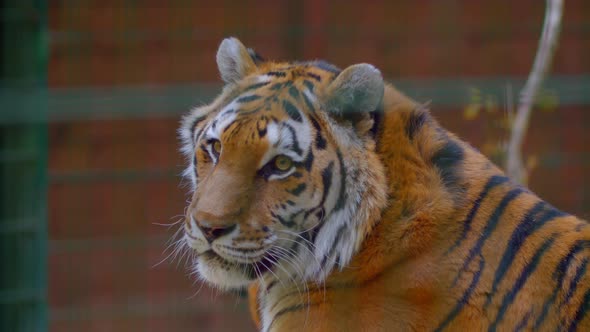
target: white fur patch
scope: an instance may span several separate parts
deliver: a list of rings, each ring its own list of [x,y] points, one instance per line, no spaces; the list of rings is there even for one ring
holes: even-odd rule
[[[192,192],[196,190],[197,182],[194,171],[195,144],[198,139],[196,136],[196,132],[193,124],[199,119],[207,116],[214,110],[215,101],[213,104],[195,108],[182,118],[180,127],[178,131],[182,145],[180,150],[185,157],[188,166],[182,173],[183,178],[190,180]],[[205,123],[201,124],[205,126]]]
[[[221,134],[226,127],[233,123],[237,115],[236,108],[239,104],[234,100],[223,108],[215,118],[210,123],[216,122],[215,128],[210,124],[207,130],[206,135],[207,138],[211,138],[220,139]]]
[[[233,269],[225,270],[223,267],[216,264],[203,264],[202,262],[198,262],[196,268],[199,275],[210,284],[214,285],[224,290],[231,289],[238,289],[246,287],[252,282],[246,278],[243,273]],[[202,258],[198,258],[200,261]]]

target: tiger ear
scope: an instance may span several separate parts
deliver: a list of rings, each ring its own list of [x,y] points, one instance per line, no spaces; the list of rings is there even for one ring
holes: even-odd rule
[[[221,77],[224,82],[229,84],[237,82],[256,69],[256,65],[253,60],[248,50],[237,38],[231,37],[232,38],[227,38],[222,41],[219,47],[216,58],[218,67]]]
[[[372,65],[363,63],[350,66],[342,71],[327,88],[326,110],[330,113],[337,117],[350,120],[360,117],[361,114],[375,111],[381,103],[384,92],[384,83],[380,71]]]

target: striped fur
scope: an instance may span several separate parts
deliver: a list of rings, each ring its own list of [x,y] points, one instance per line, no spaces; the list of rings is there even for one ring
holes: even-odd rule
[[[222,77],[228,83],[221,95],[210,104],[193,110],[183,121],[180,132],[189,167],[185,173],[194,187],[184,227],[186,244],[196,252],[195,269],[203,280],[222,289],[248,287],[255,321],[262,331],[458,331],[553,330],[584,331],[590,329],[590,276],[588,272],[590,231],[587,223],[552,207],[528,190],[511,182],[501,171],[475,149],[441,127],[426,109],[382,82],[378,71],[368,65],[352,66],[342,71],[321,61],[282,63],[254,61],[246,48],[236,38],[223,41],[217,57]],[[287,156],[294,163],[289,170],[278,172],[272,165],[277,156]],[[224,233],[212,241],[204,238],[203,223]],[[211,142],[220,141],[222,150],[215,153]]]

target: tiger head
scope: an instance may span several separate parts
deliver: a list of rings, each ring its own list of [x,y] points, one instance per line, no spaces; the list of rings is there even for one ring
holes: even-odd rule
[[[258,278],[278,278],[285,281],[322,281],[336,267],[345,267],[379,217],[386,200],[385,178],[382,166],[375,152],[374,133],[379,115],[384,86],[380,72],[369,64],[357,64],[342,70],[322,61],[281,63],[262,61],[236,39],[230,38],[222,41],[217,54],[218,69],[225,85],[222,93],[210,104],[194,109],[183,120],[180,131],[184,152],[190,165],[185,172],[192,184],[192,199],[186,211],[184,227],[184,241],[196,255],[194,267],[200,278],[223,289],[244,287]]]

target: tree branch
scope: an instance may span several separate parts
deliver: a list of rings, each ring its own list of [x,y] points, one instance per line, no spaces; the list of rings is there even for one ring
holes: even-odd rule
[[[539,91],[541,85],[550,67],[557,44],[558,37],[560,32],[563,7],[563,0],[547,0],[543,29],[534,63],[525,86],[521,92],[519,104],[512,126],[510,138],[507,147],[505,168],[507,173],[511,178],[520,183],[526,182],[527,174],[523,163],[522,152],[522,146],[524,137],[527,130],[532,108]]]

